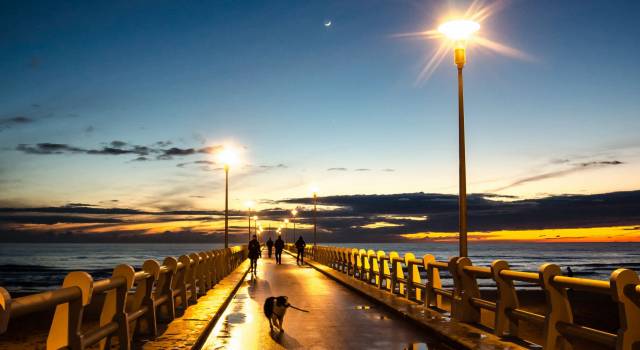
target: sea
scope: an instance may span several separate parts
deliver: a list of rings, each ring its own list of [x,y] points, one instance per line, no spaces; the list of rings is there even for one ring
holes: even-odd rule
[[[80,270],[89,272],[95,280],[108,277],[117,264],[129,264],[138,269],[146,259],[156,259],[161,262],[167,255],[176,257],[193,252],[221,248],[223,244],[147,244],[52,243],[39,244],[29,243],[0,243],[0,286],[12,293],[21,295],[54,289],[61,285],[67,272]],[[616,268],[627,268],[640,272],[640,243],[469,243],[469,255],[474,265],[489,266],[492,261],[499,259],[507,260],[512,268],[522,271],[537,271],[542,263],[554,263],[560,265],[564,272],[570,266],[575,277],[591,278],[605,280]],[[412,252],[419,258],[426,254],[434,254],[437,260],[446,261],[452,256],[456,256],[458,247],[456,243],[341,243],[329,245],[398,252],[402,256],[408,252]],[[490,281],[481,281],[480,287],[491,286]],[[451,283],[445,274],[442,281],[445,286]]]

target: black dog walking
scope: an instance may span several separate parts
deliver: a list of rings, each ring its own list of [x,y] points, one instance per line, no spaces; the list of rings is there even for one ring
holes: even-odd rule
[[[281,237],[282,236],[278,236],[277,240],[276,240],[274,245],[275,247],[275,254],[276,262],[277,264],[281,264],[281,260],[282,254],[284,247],[284,242]]]
[[[298,240],[297,240],[295,244],[297,251],[297,256],[296,260],[298,265],[303,265],[304,263],[304,252],[306,245],[306,244],[302,236],[300,236]]]

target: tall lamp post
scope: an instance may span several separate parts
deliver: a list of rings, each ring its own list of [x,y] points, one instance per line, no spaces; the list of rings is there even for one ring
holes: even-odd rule
[[[466,62],[466,45],[471,35],[481,28],[478,23],[467,20],[454,20],[442,24],[438,27],[438,31],[454,41],[454,62],[457,67],[458,75],[458,102],[459,116],[458,120],[459,126],[459,225],[459,254],[462,258],[468,256],[467,235],[467,205],[466,182],[465,132],[464,123],[463,75],[463,68]]]
[[[286,236],[288,232],[288,227],[289,219],[284,219],[284,233],[285,239],[286,241]]]
[[[228,205],[229,173],[229,167],[237,162],[237,158],[236,154],[233,149],[229,148],[224,148],[218,155],[219,161],[223,164],[225,173],[225,235],[224,240],[225,248],[228,248]]]
[[[313,242],[314,248],[317,244],[317,199],[318,189],[314,187],[312,187],[311,192],[312,192],[314,209],[313,210],[314,215],[313,216],[313,226],[314,240],[314,244]]]
[[[252,201],[247,201],[245,204],[248,210],[248,234],[249,242],[251,239],[251,222],[252,218],[251,213],[252,215],[252,209],[254,205],[254,202]]]
[[[299,212],[295,209],[294,208],[291,212],[293,225],[293,239],[291,240],[292,244],[295,240],[296,230],[296,224],[295,219],[298,213]]]

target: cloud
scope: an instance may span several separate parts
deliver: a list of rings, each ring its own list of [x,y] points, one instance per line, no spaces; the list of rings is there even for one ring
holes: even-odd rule
[[[16,126],[30,124],[35,122],[35,120],[29,117],[23,116],[15,116],[17,117],[12,117],[8,118],[0,119],[0,131],[7,129],[9,129]]]
[[[19,208],[0,208],[0,241],[31,241],[64,240],[72,236],[74,241],[100,241],[121,242],[156,241],[160,242],[216,240],[218,236],[208,236],[212,232],[220,232],[223,211],[190,209],[171,209],[189,207],[184,205],[158,205],[159,211],[125,208],[102,207],[78,202],[56,207]],[[435,193],[399,193],[401,194],[332,196],[320,197],[318,216],[319,240],[333,242],[390,242],[403,240],[405,235],[439,232],[446,233],[445,241],[458,231],[458,196]],[[470,231],[528,230],[590,227],[629,226],[640,230],[640,190],[589,195],[560,195],[537,199],[503,200],[503,196],[492,194],[472,194],[468,196],[468,222]],[[309,238],[312,234],[312,215],[310,198],[295,198],[277,201],[261,199],[260,204],[271,207],[255,213],[263,220],[281,221],[293,206],[298,206],[299,214],[296,220],[299,232]],[[230,212],[232,232],[238,233],[237,238],[245,239],[246,211],[236,210]],[[166,224],[168,235],[156,234]],[[109,233],[90,234],[93,227]],[[67,223],[62,229],[52,225]],[[184,195],[193,198],[202,198],[198,195]],[[154,235],[146,235],[152,227]]]
[[[328,168],[327,171],[346,171],[349,169],[342,167],[335,167],[331,168]]]
[[[623,162],[616,160],[611,161],[592,161],[573,164],[570,168],[566,169],[548,172],[526,177],[515,181],[505,186],[491,190],[490,192],[499,192],[513,187],[532,182],[553,178],[561,177],[594,168],[599,168],[624,164]]]
[[[114,156],[123,155],[134,155],[139,157],[132,159],[135,161],[144,161],[152,159],[148,156],[155,156],[155,160],[170,160],[176,157],[183,157],[198,154],[208,154],[221,150],[223,146],[211,146],[199,149],[191,148],[180,148],[176,147],[166,148],[162,147],[171,145],[171,141],[159,141],[150,146],[137,145],[118,140],[115,140],[99,148],[87,148],[74,146],[66,144],[52,143],[24,144],[20,144],[14,149],[27,154],[42,155],[77,154],[98,155],[110,155]]]
[[[386,168],[384,169],[383,169],[380,171],[387,172],[394,172],[395,170],[396,169]]]
[[[359,168],[354,170],[357,172],[362,172],[371,171],[371,169],[365,168]]]

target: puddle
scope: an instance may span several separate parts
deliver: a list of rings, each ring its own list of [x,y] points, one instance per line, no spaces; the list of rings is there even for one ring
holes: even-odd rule
[[[231,324],[241,324],[245,322],[246,320],[246,315],[243,313],[232,313],[228,315],[227,314],[226,321],[227,322]]]

